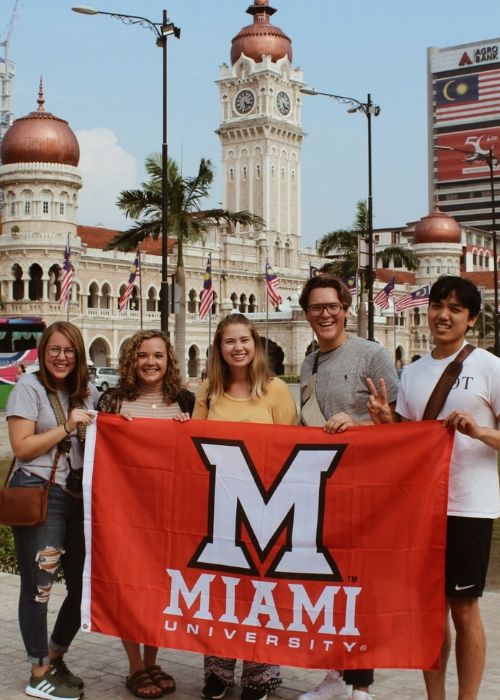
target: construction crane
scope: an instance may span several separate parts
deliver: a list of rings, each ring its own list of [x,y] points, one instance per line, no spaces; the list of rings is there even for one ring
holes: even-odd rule
[[[15,75],[15,68],[9,59],[9,49],[11,37],[14,29],[15,22],[19,13],[20,0],[15,0],[9,23],[6,30],[4,38],[0,42],[0,46],[3,47],[3,60],[0,56],[0,146],[6,132],[13,121],[13,115],[11,109],[11,82]]]

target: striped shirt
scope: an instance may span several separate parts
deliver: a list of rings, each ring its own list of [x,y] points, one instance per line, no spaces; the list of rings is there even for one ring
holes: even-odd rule
[[[141,394],[137,399],[132,401],[123,399],[120,411],[121,414],[129,414],[133,417],[149,418],[170,419],[182,411],[177,401],[167,405],[164,400],[163,394],[160,388],[153,391]]]

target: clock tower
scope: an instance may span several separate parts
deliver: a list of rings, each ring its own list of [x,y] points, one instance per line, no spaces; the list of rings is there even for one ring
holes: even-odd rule
[[[245,11],[253,17],[253,23],[243,28],[232,40],[231,67],[223,63],[218,81],[222,112],[221,124],[217,132],[221,140],[224,183],[224,206],[232,210],[247,210],[262,217],[265,223],[263,233],[259,233],[259,240],[265,236],[268,255],[275,265],[278,260],[278,266],[291,268],[297,265],[300,246],[300,189],[301,145],[304,135],[301,125],[301,97],[300,88],[304,86],[302,70],[292,68],[292,52],[291,41],[282,30],[270,22],[270,17],[277,11],[268,5],[268,0],[257,0]],[[240,231],[241,236],[254,236],[253,232]]]

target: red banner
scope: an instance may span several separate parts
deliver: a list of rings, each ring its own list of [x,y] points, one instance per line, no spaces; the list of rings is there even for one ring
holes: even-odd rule
[[[488,127],[490,128],[475,129],[443,134],[438,134],[436,143],[438,147],[435,151],[437,159],[437,182],[461,180],[472,180],[489,178],[490,174],[489,167],[485,159],[491,148],[494,156],[500,155],[500,127]],[[493,163],[493,169],[496,177],[500,171],[499,163]]]
[[[319,428],[196,421],[185,423],[137,419],[127,423],[121,416],[99,415],[96,428],[87,437],[84,485],[87,551],[82,617],[84,629],[158,646],[312,668],[433,668],[437,661],[444,631],[444,558],[448,472],[453,436],[437,422],[361,427],[331,436]]]

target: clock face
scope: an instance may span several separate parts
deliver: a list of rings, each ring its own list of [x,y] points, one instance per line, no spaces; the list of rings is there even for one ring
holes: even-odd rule
[[[284,116],[288,115],[290,111],[291,107],[291,103],[289,95],[283,91],[279,91],[276,97],[276,101],[279,112]]]
[[[235,107],[237,111],[241,114],[245,114],[249,113],[252,109],[255,103],[255,98],[254,94],[251,90],[245,89],[239,92],[236,97],[235,102]]]

